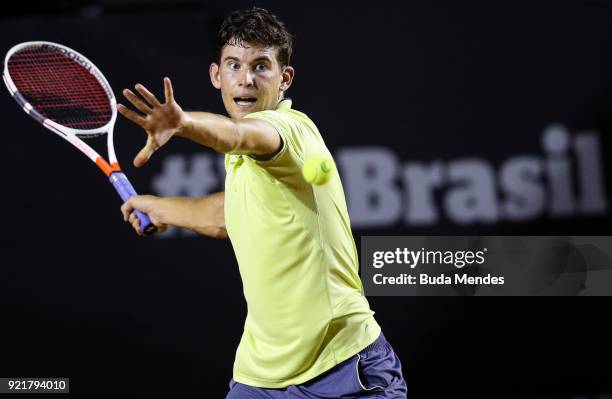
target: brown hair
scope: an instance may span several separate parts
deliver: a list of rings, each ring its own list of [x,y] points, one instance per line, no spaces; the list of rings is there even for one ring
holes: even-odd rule
[[[222,23],[217,36],[217,46],[219,59],[222,48],[226,45],[236,45],[241,46],[247,43],[277,47],[277,60],[282,67],[289,65],[292,49],[293,37],[287,30],[283,22],[279,20],[276,16],[265,9],[256,7],[235,11],[227,15]]]

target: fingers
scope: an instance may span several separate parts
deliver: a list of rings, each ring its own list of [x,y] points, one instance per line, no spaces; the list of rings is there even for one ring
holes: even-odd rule
[[[140,227],[140,222],[135,212],[133,212],[130,216],[129,218],[129,222],[132,226],[138,235],[142,237],[143,233]]]
[[[135,230],[138,235],[142,235],[142,231],[140,229],[139,221],[134,211],[135,209],[133,202],[135,197],[132,197],[129,199],[120,208],[123,216],[123,220],[130,223]]]
[[[154,140],[153,136],[149,133],[145,147],[136,155],[133,162],[134,166],[139,167],[143,166],[150,158],[157,149],[158,147]]]
[[[142,236],[144,234],[140,227],[140,222],[135,211],[138,210],[142,212],[146,212],[150,204],[153,197],[149,196],[134,195],[127,200],[121,207],[121,211],[123,215],[124,221],[130,223],[138,235]]]
[[[168,225],[159,217],[160,203],[161,205],[160,198],[149,195],[134,195],[127,200],[121,207],[121,211],[123,215],[124,221],[130,223],[136,233],[140,236],[144,236],[136,211],[139,211],[148,215],[151,221],[157,228],[160,233],[165,231],[168,229]]]
[[[129,199],[128,200],[128,201],[123,204],[120,209],[122,213],[124,222],[127,222],[130,215],[134,209]]]
[[[161,105],[157,99],[150,91],[140,84],[135,84],[135,88],[152,107],[157,107],[161,106]]]
[[[152,109],[143,101],[131,91],[128,89],[124,89],[122,93],[126,99],[139,110],[143,113],[147,115],[151,113]]]
[[[117,104],[117,110],[125,117],[131,121],[135,123],[141,127],[144,128],[146,123],[145,118],[141,116],[132,110],[128,108],[121,104]]]
[[[173,92],[173,88],[170,80],[167,76],[164,79],[164,85],[165,97],[166,103],[170,103],[174,101]]]

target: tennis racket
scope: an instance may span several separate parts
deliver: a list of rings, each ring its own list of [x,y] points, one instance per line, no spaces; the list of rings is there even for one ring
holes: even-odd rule
[[[109,84],[97,67],[84,56],[65,46],[50,42],[37,41],[18,44],[10,49],[5,57],[3,79],[12,96],[29,116],[76,147],[95,163],[108,178],[124,202],[137,193],[121,169],[117,160],[113,143],[113,130],[117,114],[115,97]],[[107,134],[108,161],[82,140],[104,135]],[[158,231],[147,215],[139,211],[135,211],[140,223],[141,229],[146,235]]]

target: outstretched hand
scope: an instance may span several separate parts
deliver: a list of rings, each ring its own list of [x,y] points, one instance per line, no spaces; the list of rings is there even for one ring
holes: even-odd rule
[[[130,103],[138,110],[145,115],[142,115],[121,104],[117,104],[117,110],[124,116],[144,129],[148,135],[145,147],[138,153],[133,162],[135,166],[139,167],[145,164],[156,150],[165,144],[175,134],[183,127],[187,117],[181,108],[174,99],[172,85],[170,80],[167,76],[164,80],[165,103],[160,103],[152,93],[140,84],[135,84],[135,89],[142,97],[142,99],[128,89],[124,89],[123,94]]]

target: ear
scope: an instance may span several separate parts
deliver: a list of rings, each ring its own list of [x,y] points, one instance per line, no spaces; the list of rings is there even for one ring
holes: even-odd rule
[[[220,74],[219,65],[215,63],[211,63],[210,67],[209,68],[209,72],[212,85],[217,89],[220,89],[221,87]]]
[[[295,75],[295,71],[293,67],[289,66],[285,66],[281,75],[281,81],[280,90],[283,92],[287,91],[291,85],[294,77]]]

